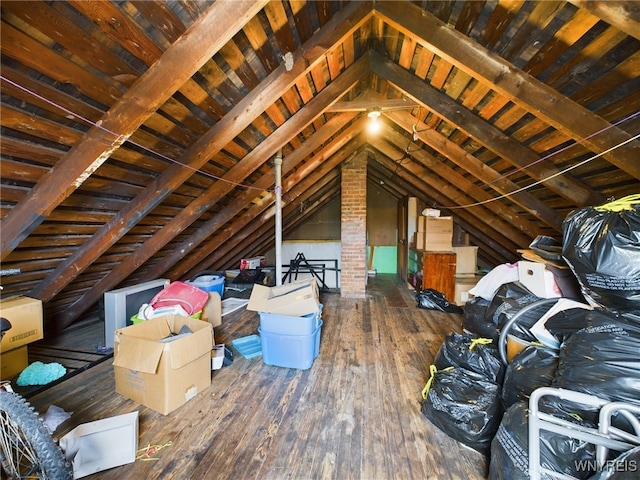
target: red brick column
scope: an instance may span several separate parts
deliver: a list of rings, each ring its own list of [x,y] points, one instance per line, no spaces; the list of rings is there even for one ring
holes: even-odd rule
[[[366,282],[366,221],[367,151],[360,153],[342,166],[341,187],[341,266],[340,285],[341,295],[345,297],[358,298],[365,298]]]

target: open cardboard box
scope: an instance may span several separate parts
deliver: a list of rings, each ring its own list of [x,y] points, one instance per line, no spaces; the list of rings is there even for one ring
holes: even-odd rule
[[[318,286],[315,278],[310,278],[305,280],[280,286],[271,287],[255,284],[246,308],[248,310],[261,312],[295,316],[301,316],[318,312],[320,307]]]
[[[138,446],[138,411],[79,425],[60,439],[60,446],[68,460],[73,464],[74,479],[81,478],[91,474],[130,463],[135,462]]]
[[[116,392],[165,415],[174,410],[210,386],[211,382],[211,351],[214,345],[213,326],[208,322],[178,315],[164,315],[115,331],[114,367]],[[188,326],[192,333],[170,337],[179,333],[183,326]]]

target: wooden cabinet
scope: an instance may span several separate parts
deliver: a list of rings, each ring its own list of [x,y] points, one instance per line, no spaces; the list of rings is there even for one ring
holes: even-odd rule
[[[415,288],[429,289],[433,289],[443,293],[446,298],[450,303],[454,303],[455,299],[456,265],[456,254],[453,252],[434,252],[409,249],[409,271],[418,277],[418,283],[421,276],[421,285],[414,284]]]

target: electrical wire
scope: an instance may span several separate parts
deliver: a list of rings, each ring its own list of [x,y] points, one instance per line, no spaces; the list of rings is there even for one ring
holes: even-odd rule
[[[139,148],[163,159],[213,179],[225,182],[240,187],[261,191],[265,191],[265,189],[228,180],[210,173],[182,163],[177,160],[155,151],[124,136],[110,130],[98,123],[84,117],[26,88],[1,75],[0,78],[15,87],[76,118],[115,137],[116,139],[125,141]]]
[[[441,206],[440,208],[456,209],[467,208],[481,205],[514,195],[568,172],[626,144],[638,138],[640,135],[637,135],[607,150],[563,170],[557,172],[543,179],[509,193],[481,202],[459,206]],[[99,124],[88,119],[20,85],[0,74],[0,79],[66,113],[88,124],[112,135],[121,140],[124,136],[108,129]],[[559,150],[542,157],[537,160],[499,177],[484,185],[489,185],[538,163],[548,159],[570,148],[607,130],[637,117],[640,112],[636,112]],[[210,178],[248,189],[254,189],[260,191],[265,191],[265,189],[231,181],[185,164],[165,155],[155,151],[128,138],[124,138],[125,141],[152,154],[183,167],[199,173]],[[405,158],[410,158],[409,154],[413,152],[409,150],[412,141],[411,137],[402,158],[398,161],[397,169]],[[412,129],[415,134],[429,129],[417,130],[417,123]]]
[[[492,184],[504,178],[506,178],[517,173],[525,170],[530,167],[548,159],[573,147],[609,129],[631,120],[640,115],[640,110],[630,115],[609,125],[608,126],[589,135],[556,151],[542,157],[526,165],[517,168],[493,180],[486,185]]]
[[[435,208],[451,209],[449,210],[468,208],[483,205],[505,198],[512,196],[516,194],[527,190],[533,187],[570,171],[592,161],[629,143],[640,138],[640,133],[610,148],[591,157],[555,173],[543,179],[521,188],[494,198],[483,201],[465,205],[457,206],[440,206]]]

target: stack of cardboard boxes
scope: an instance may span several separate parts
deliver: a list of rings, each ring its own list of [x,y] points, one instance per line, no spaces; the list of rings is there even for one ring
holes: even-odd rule
[[[453,221],[452,217],[433,217],[421,215],[418,217],[417,226],[418,230],[415,233],[414,243],[417,250],[427,251],[452,252],[453,225]]]
[[[454,222],[451,216],[439,216],[440,211],[431,209],[420,210],[417,199],[410,197],[408,205],[408,226],[409,234],[413,229],[412,246],[416,251],[413,257],[417,263],[416,267],[421,275],[422,289],[433,288],[442,292],[449,301],[458,305],[464,305],[469,297],[468,292],[479,280],[477,273],[477,246],[453,246],[454,230]]]
[[[22,296],[0,300],[0,316],[8,320],[11,324],[11,328],[5,333],[0,344],[0,379],[9,380],[17,375],[28,366],[28,344],[43,338],[43,319],[42,302],[37,299]]]
[[[452,251],[453,227],[453,217],[439,217],[432,214],[428,215],[422,214],[417,216],[416,226],[417,230],[414,235],[414,245],[418,252],[416,260],[420,279],[417,284],[423,289],[433,289],[444,294],[448,301],[453,302],[455,273],[455,255]]]

